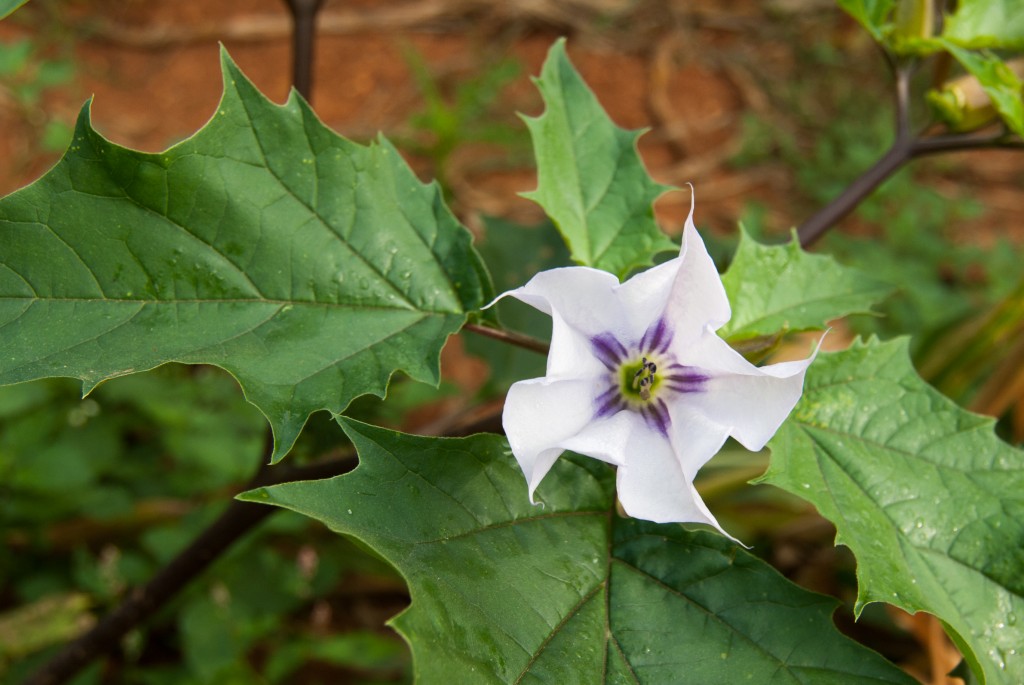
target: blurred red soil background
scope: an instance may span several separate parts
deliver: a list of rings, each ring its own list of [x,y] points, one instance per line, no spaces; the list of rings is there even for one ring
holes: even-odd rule
[[[443,93],[510,58],[521,67],[487,107],[487,116],[525,140],[525,129],[513,113],[538,114],[543,107],[527,76],[536,74],[552,41],[568,35],[570,56],[619,126],[652,129],[639,143],[645,160],[656,179],[674,185],[694,182],[700,199],[697,224],[721,233],[733,232],[745,206],[753,200],[767,208],[763,221],[769,231],[786,231],[808,217],[818,205],[796,188],[793,171],[772,149],[788,137],[796,141],[797,153],[811,154],[821,130],[844,115],[834,86],[845,83],[842,98],[877,100],[880,108],[889,107],[888,78],[883,59],[865,32],[827,0],[794,0],[713,2],[709,0],[527,0],[497,4],[475,0],[326,0],[319,16],[312,100],[323,121],[343,135],[361,142],[381,132],[396,140],[424,179],[437,175],[429,160],[400,144],[406,138],[430,146],[431,131],[410,126],[411,117],[424,110],[424,97],[409,62],[419,60]],[[269,98],[279,102],[288,96],[291,74],[291,20],[283,0],[224,0],[214,3],[173,0],[34,0],[0,25],[0,42],[32,37],[44,56],[64,55],[74,63],[73,79],[45,92],[37,106],[50,118],[72,123],[83,100],[93,95],[93,123],[107,138],[129,147],[156,152],[193,133],[210,117],[219,98],[218,42],[223,44],[243,70]],[[476,212],[525,221],[540,220],[539,208],[515,195],[534,186],[528,147],[460,140],[441,174],[460,215],[473,227]],[[1024,156],[1004,151],[947,155],[940,164],[920,163],[939,192],[962,193],[981,201],[987,209],[968,226],[950,227],[968,240],[989,240],[994,233],[1024,237],[1017,192],[1024,177]],[[21,110],[0,98],[0,193],[5,194],[33,180],[55,161],[57,153],[39,153],[34,132],[42,112]],[[659,200],[658,210],[667,231],[677,233],[689,204],[688,193],[673,193]],[[760,149],[756,163],[734,164],[743,149]],[[869,145],[879,132],[865,128],[862,139]],[[852,219],[840,228],[857,230]],[[763,124],[752,133],[750,119]]]

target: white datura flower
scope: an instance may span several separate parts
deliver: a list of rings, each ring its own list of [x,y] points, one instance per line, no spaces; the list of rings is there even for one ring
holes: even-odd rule
[[[717,270],[693,224],[691,206],[679,256],[620,283],[611,273],[585,267],[560,268],[538,273],[524,286],[500,295],[515,297],[552,317],[552,336],[545,377],[517,382],[508,391],[502,421],[512,451],[526,477],[531,503],[536,489],[563,451],[568,450],[616,465],[618,498],[629,516],[656,522],[696,522],[722,529],[692,484],[698,471],[731,436],[749,450],[761,450],[790,413],[802,393],[805,372],[813,358],[755,368],[715,333],[731,316],[730,306]]]

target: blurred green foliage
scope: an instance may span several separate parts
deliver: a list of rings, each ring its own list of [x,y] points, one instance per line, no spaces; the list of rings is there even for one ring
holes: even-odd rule
[[[440,75],[433,72],[422,55],[410,45],[405,45],[403,55],[423,100],[422,108],[410,117],[407,124],[410,134],[396,139],[400,148],[428,158],[433,166],[433,175],[445,185],[452,155],[461,147],[471,144],[489,144],[498,148],[504,156],[511,156],[528,165],[531,161],[528,134],[507,108],[499,107],[503,90],[521,75],[522,67],[512,58],[485,58],[470,74]]]
[[[985,207],[962,190],[936,189],[934,181],[956,172],[955,159],[921,159],[896,173],[856,208],[856,229],[830,232],[817,249],[895,286],[898,290],[879,307],[881,316],[851,318],[856,332],[889,338],[899,335],[913,335],[913,349],[919,352],[928,341],[982,307],[996,302],[1014,286],[1019,273],[1019,256],[1004,237],[987,246],[973,237],[972,223],[979,221]],[[845,83],[830,87],[829,94],[835,97],[837,115],[820,120],[828,123],[806,138],[810,144],[751,115],[744,118],[744,147],[732,163],[741,167],[772,161],[792,169],[801,200],[809,209],[827,204],[885,152],[893,137],[893,110]],[[764,208],[753,202],[744,210],[743,223],[753,235],[765,236]],[[826,66],[830,60],[827,53],[818,53],[819,64]],[[797,107],[802,92],[791,94]]]
[[[46,107],[45,99],[49,91],[69,85],[75,77],[75,66],[69,53],[54,58],[46,55],[45,44],[25,38],[6,43],[0,41],[0,107],[5,106],[13,112],[14,117],[31,131],[29,145],[48,153],[62,152],[70,142],[72,135],[71,123],[53,114]]]
[[[218,515],[266,457],[266,421],[243,397],[233,378],[216,368],[167,365],[150,372],[111,380],[80,400],[78,382],[57,379],[0,387],[0,535],[9,554],[0,555],[0,636],[11,632],[21,640],[0,639],[0,681],[17,681],[52,655],[54,649],[118,603],[130,587],[145,583]],[[338,580],[368,583],[384,592],[383,617],[394,613],[404,602],[404,585],[391,569],[368,553],[334,538],[328,546],[315,544],[324,530],[303,517],[286,513],[274,517],[234,547],[143,630],[136,633],[117,658],[79,678],[80,684],[112,677],[122,683],[283,683],[311,668],[329,681],[348,672],[381,682],[401,681],[409,665],[406,649],[397,637],[372,633],[360,625],[336,626],[330,607],[351,601]],[[315,454],[344,441],[333,422],[313,420],[296,456]],[[361,600],[372,605],[373,593]]]

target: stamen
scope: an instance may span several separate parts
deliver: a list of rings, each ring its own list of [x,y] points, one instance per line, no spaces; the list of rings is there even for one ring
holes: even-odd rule
[[[650,388],[653,387],[654,377],[657,367],[655,363],[650,361],[645,357],[642,357],[641,368],[636,371],[634,375],[632,386],[634,390],[639,389],[639,394],[642,400],[646,401],[650,400],[651,396]]]

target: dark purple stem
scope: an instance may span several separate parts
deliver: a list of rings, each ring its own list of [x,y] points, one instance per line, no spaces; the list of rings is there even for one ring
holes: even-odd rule
[[[54,685],[67,682],[92,661],[116,648],[126,634],[141,624],[204,571],[237,541],[268,517],[281,509],[276,507],[234,500],[221,515],[145,585],[130,592],[121,604],[83,635],[63,648],[40,669],[24,681],[23,685]],[[346,473],[356,466],[357,460],[353,453],[339,458],[307,466],[261,468],[258,474],[244,487],[242,491],[285,482],[325,478]]]
[[[499,340],[540,354],[547,355],[549,351],[549,344],[541,340],[515,332],[490,327],[477,324],[466,324],[464,328],[477,334]]]
[[[313,62],[316,17],[323,5],[323,0],[284,0],[291,12],[294,24],[293,37],[293,84],[296,90],[305,98],[307,102],[311,102]]]

